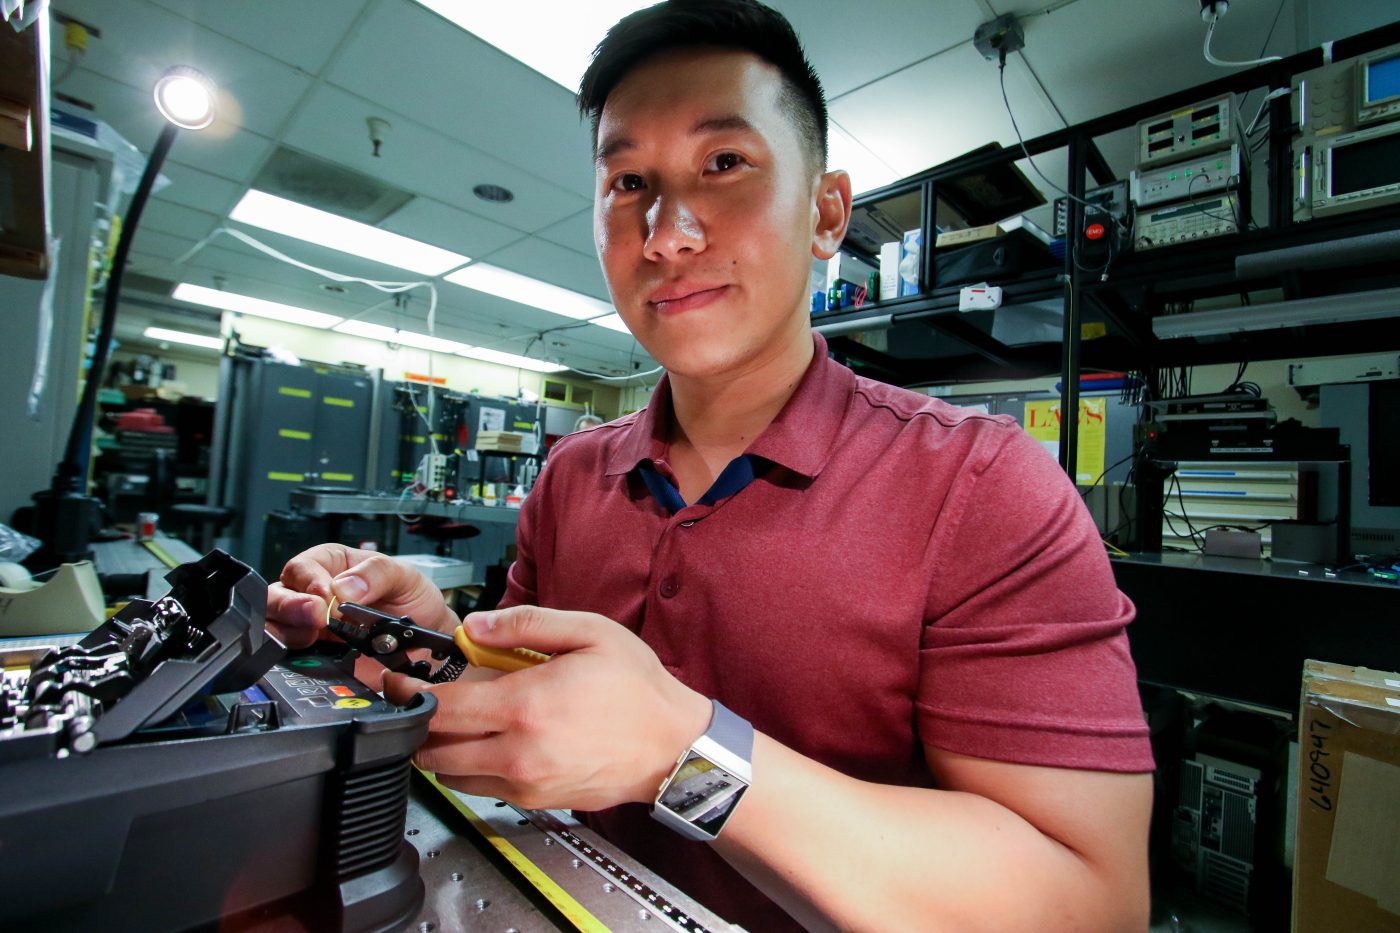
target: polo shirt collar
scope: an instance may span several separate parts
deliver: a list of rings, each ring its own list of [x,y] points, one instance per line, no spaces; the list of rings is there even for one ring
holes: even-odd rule
[[[817,476],[829,458],[854,390],[855,378],[849,369],[829,359],[827,344],[822,335],[813,333],[814,351],[812,359],[796,390],[774,420],[747,449],[746,453],[763,458],[809,478]],[[667,447],[667,435],[671,414],[671,392],[668,375],[663,375],[653,391],[650,403],[626,429],[626,436],[619,441],[608,460],[606,475],[627,474],[644,460],[662,458]]]

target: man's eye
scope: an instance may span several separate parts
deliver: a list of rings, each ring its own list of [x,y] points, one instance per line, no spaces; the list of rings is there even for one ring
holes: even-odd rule
[[[739,154],[732,152],[720,152],[710,158],[707,168],[714,171],[725,172],[741,164],[744,160]]]
[[[626,192],[640,190],[644,184],[642,177],[635,173],[624,173],[616,178],[613,183],[613,188],[618,191],[622,191]]]

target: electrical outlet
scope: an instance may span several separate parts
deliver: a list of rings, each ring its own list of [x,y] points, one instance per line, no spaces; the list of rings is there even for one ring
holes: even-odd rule
[[[1023,49],[1025,44],[1023,28],[1014,14],[1005,14],[979,26],[973,36],[974,47],[989,61],[995,61],[1003,56]]]

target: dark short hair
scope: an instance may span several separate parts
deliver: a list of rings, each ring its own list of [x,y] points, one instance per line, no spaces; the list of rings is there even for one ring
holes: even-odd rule
[[[611,28],[595,50],[592,62],[583,77],[578,95],[579,111],[590,119],[595,149],[601,114],[610,92],[640,63],[664,52],[705,46],[750,52],[777,68],[784,80],[781,101],[793,120],[804,149],[820,171],[825,169],[827,156],[828,116],[824,94],[817,74],[807,60],[794,29],[781,14],[756,0],[668,0],[626,16]]]

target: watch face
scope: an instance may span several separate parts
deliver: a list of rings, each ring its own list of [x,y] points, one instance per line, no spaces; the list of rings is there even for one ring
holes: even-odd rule
[[[744,780],[729,773],[692,750],[657,803],[688,823],[712,836],[717,835],[748,786]]]

